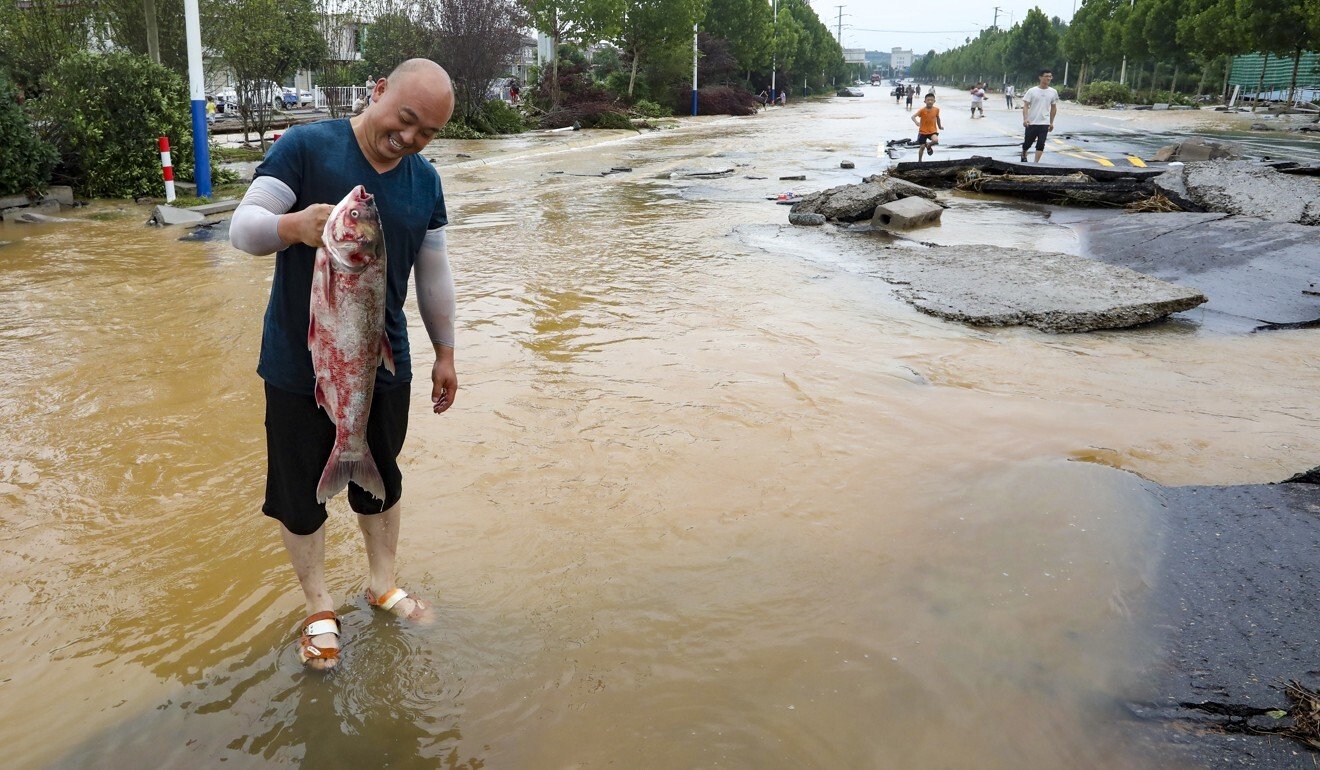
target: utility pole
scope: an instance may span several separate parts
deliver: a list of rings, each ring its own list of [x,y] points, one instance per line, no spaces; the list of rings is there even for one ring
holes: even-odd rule
[[[841,47],[842,45],[841,33],[842,23],[842,10],[846,6],[842,5],[835,6],[838,11],[836,37]]]
[[[1124,54],[1122,61],[1120,73],[1120,78],[1119,82],[1121,86],[1125,84],[1126,62],[1126,54]],[[1130,8],[1135,5],[1135,0],[1131,0],[1130,4]]]
[[[144,0],[143,6],[147,40],[148,54],[150,59],[157,64],[161,64],[159,44],[159,36],[155,0]]]
[[[991,26],[998,30],[997,19],[999,14],[1002,9],[998,6],[995,6],[993,10],[994,10],[994,21]]]
[[[776,83],[777,55],[777,0],[772,0],[772,67],[771,90],[770,96],[773,100]]]
[[[187,47],[194,158],[194,179],[196,186],[196,197],[210,199],[212,194],[208,137],[208,129],[205,110],[206,103],[200,29],[200,17],[198,0],[184,0],[185,28]]]

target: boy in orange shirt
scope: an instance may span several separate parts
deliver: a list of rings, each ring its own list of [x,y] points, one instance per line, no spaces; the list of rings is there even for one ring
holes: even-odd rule
[[[939,110],[935,105],[935,96],[932,92],[925,95],[925,106],[912,115],[912,119],[919,129],[917,140],[919,146],[918,159],[919,163],[923,158],[924,154],[934,154],[934,144],[938,144],[938,134],[943,128]]]

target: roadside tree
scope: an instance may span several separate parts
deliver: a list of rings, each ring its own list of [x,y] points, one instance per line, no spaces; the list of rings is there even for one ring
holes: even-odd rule
[[[61,60],[85,48],[93,27],[92,18],[80,3],[41,2],[25,4],[7,0],[0,3],[0,68],[9,71],[18,89],[29,97],[38,95],[43,88],[42,78],[56,67]]]
[[[246,142],[250,132],[257,132],[263,151],[266,144],[265,131],[270,127],[278,93],[272,94],[269,83],[279,84],[292,77],[299,69],[315,67],[326,59],[326,42],[318,28],[318,16],[311,0],[209,0],[204,7],[206,36],[203,42],[218,53],[235,74],[238,106]]]
[[[521,10],[509,0],[436,0],[438,49],[443,63],[453,82],[456,100],[455,115],[466,124],[483,111],[490,86],[503,72],[508,59],[517,51],[522,39],[520,30],[524,21]]]
[[[1007,39],[1004,49],[1004,63],[1008,71],[1019,77],[1032,77],[1042,68],[1056,66],[1059,55],[1059,40],[1058,35],[1050,21],[1037,6],[1029,11],[1021,24],[1015,27]]]

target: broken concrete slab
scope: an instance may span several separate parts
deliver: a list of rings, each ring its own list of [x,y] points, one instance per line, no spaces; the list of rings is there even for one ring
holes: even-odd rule
[[[863,181],[869,183],[882,183],[888,185],[899,199],[909,197],[920,197],[934,201],[937,197],[936,191],[929,188],[894,176],[878,175],[867,176]]]
[[[823,214],[790,211],[788,219],[790,224],[804,226],[820,226],[826,224],[826,218]]]
[[[191,210],[162,204],[154,207],[152,217],[148,220],[148,224],[159,226],[167,226],[197,224],[205,221],[205,215]]]
[[[25,217],[31,215],[38,215],[49,216],[58,215],[61,209],[60,205],[55,199],[42,199],[41,201],[27,205],[8,208],[0,212],[0,220],[7,221],[36,221]]]
[[[212,216],[217,214],[226,213],[235,210],[241,202],[239,199],[227,199],[190,207],[187,210],[195,212],[205,216]]]
[[[1249,331],[1264,323],[1298,323],[1320,318],[1320,297],[1305,293],[1317,278],[1316,265],[1320,258],[1315,229],[1302,225],[1279,223],[1266,226],[1261,220],[1210,213],[1115,214],[1110,212],[1082,213],[1060,212],[1053,217],[1078,231],[1083,255],[1202,291],[1210,299],[1187,318],[1225,331]]]
[[[801,201],[794,205],[792,211],[802,213],[820,213],[830,221],[853,222],[871,219],[879,205],[910,197],[919,197],[934,201],[936,193],[932,190],[891,176],[871,175],[858,184],[844,185],[831,188],[804,196]]]
[[[877,206],[895,200],[897,195],[891,186],[880,182],[864,182],[860,184],[843,185],[807,195],[792,207],[793,213],[813,213],[820,214],[833,221],[848,222],[861,221],[871,218]]]
[[[1070,255],[988,247],[961,247],[912,250],[885,249],[883,268],[887,279],[903,285],[898,294],[919,310],[939,317],[980,326],[1026,326],[1049,332],[1073,332],[1125,328],[1146,323],[1193,308],[1207,300],[1200,292],[1089,259]]]
[[[877,206],[871,221],[872,227],[888,230],[906,230],[938,223],[944,210],[940,205],[921,197],[907,197]]]
[[[1168,170],[1155,180],[1156,187],[1165,194],[1182,196],[1207,211],[1258,217],[1268,221],[1320,225],[1320,179],[1300,175],[1284,174],[1271,167],[1250,161],[1211,161],[1189,163]]]
[[[855,168],[854,162],[848,160],[840,161],[840,169],[851,169]]]

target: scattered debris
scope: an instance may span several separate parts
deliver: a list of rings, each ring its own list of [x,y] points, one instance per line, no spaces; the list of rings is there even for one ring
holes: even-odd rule
[[[713,169],[680,169],[670,173],[670,178],[715,178],[726,177],[732,175],[734,171],[734,167],[721,167]]]
[[[790,175],[788,176],[783,176],[779,177],[779,181],[804,181],[807,177],[804,175]]]
[[[840,161],[840,168],[845,169],[851,169],[855,168],[854,162],[848,160]]]

